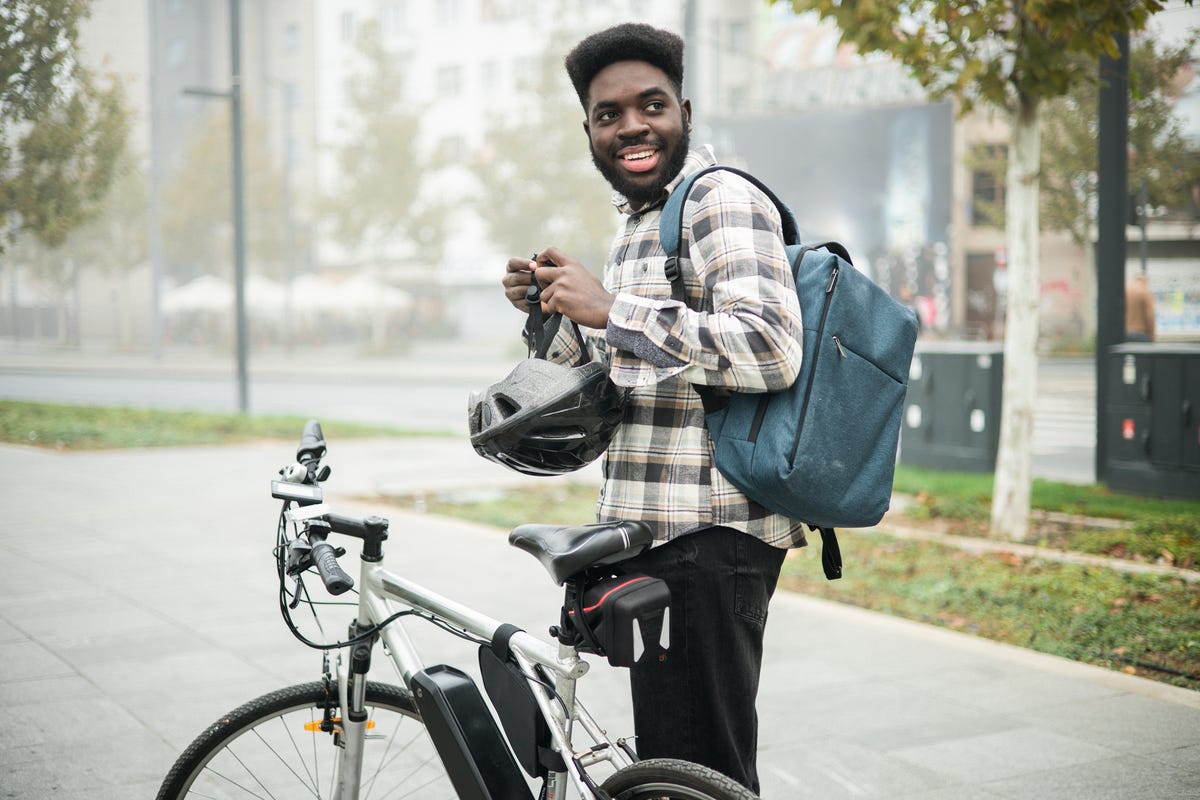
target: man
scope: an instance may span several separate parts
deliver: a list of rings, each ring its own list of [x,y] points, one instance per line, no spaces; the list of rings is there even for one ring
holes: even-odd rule
[[[1125,324],[1126,340],[1130,342],[1153,342],[1156,333],[1154,301],[1147,285],[1147,279],[1145,273],[1138,273],[1126,287],[1126,311]]]
[[[630,564],[632,569],[665,579],[672,593],[670,649],[664,659],[635,666],[630,676],[639,756],[680,758],[711,766],[758,792],[756,699],[767,610],[787,548],[805,544],[801,523],[768,512],[733,488],[714,467],[702,404],[693,384],[750,392],[778,391],[791,385],[798,373],[802,352],[800,312],[783,244],[780,216],[770,199],[740,177],[722,171],[700,178],[688,197],[680,259],[689,303],[673,302],[658,231],[662,205],[673,186],[714,161],[709,149],[689,150],[691,103],[682,97],[683,43],[677,35],[640,24],[623,24],[586,37],[566,58],[566,67],[586,114],[583,125],[595,165],[616,191],[615,202],[626,216],[600,281],[567,254],[551,246],[532,259],[510,258],[503,282],[509,301],[524,311],[527,286],[536,276],[545,312],[560,313],[588,329],[591,355],[606,364],[612,381],[630,389],[624,421],[606,453],[598,516],[601,520],[640,519],[654,527],[655,546]],[[556,360],[574,362],[579,350],[569,333],[561,333],[550,353]]]

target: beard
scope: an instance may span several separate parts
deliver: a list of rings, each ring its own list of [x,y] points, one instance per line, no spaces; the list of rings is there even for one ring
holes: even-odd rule
[[[637,141],[621,143],[621,147],[642,144],[654,146],[667,156],[658,178],[653,183],[646,185],[635,183],[617,166],[615,157],[601,158],[589,138],[589,148],[594,166],[618,193],[625,197],[633,205],[639,208],[660,199],[667,186],[681,171],[689,151],[690,138],[686,118],[683,122],[681,137],[669,151],[662,139],[654,136],[647,136]]]

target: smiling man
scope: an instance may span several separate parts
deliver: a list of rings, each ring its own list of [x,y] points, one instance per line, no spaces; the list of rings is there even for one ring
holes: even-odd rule
[[[658,230],[663,201],[684,178],[716,162],[709,147],[690,148],[692,106],[683,96],[683,41],[675,34],[639,24],[623,24],[586,37],[566,58],[566,68],[585,112],[583,126],[595,166],[615,190],[614,202],[625,215],[600,281],[568,254],[549,246],[532,259],[510,258],[503,281],[508,300],[524,311],[527,286],[536,277],[545,311],[562,314],[587,328],[587,356],[604,363],[613,382],[629,390],[624,419],[606,453],[598,512],[599,520],[639,519],[655,531],[655,547],[630,562],[630,569],[665,579],[672,593],[670,649],[665,658],[633,667],[631,681],[639,756],[683,758],[717,769],[757,792],[757,696],[767,610],[787,548],[805,544],[801,523],[769,512],[740,493],[715,468],[697,384],[727,390],[770,393],[790,386],[800,369],[802,331],[800,312],[784,248],[780,216],[770,199],[741,177],[722,171],[700,177],[685,203],[680,262],[688,302],[673,300]],[[550,351],[555,360],[573,364],[582,355],[572,333],[562,330]]]

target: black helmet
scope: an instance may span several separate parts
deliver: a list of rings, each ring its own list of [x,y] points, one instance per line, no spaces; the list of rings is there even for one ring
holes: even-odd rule
[[[535,357],[521,361],[507,377],[481,392],[472,392],[469,400],[468,417],[471,443],[479,455],[524,474],[542,476],[564,474],[578,470],[598,458],[608,447],[623,417],[624,392],[613,384],[600,364],[587,362],[574,366],[555,363]]]

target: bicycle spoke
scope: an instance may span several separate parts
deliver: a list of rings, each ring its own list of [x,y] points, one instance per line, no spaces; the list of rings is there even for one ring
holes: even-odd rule
[[[261,733],[255,728],[253,732],[266,748],[284,768],[286,768],[309,793],[315,798],[320,800],[320,796],[318,788],[306,782],[304,778],[289,764],[272,744],[268,743]],[[290,731],[287,730],[287,723],[280,718],[279,722],[284,728],[285,733],[291,738]],[[237,755],[231,751],[231,755],[240,762]]]

